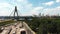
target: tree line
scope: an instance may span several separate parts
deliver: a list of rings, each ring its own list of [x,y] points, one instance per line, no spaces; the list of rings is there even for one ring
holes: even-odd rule
[[[28,25],[29,25],[32,30],[36,32],[36,34],[60,34],[60,18],[53,18],[45,17],[47,18],[41,17],[43,18],[39,17],[35,17],[37,16],[33,17],[31,21],[27,20],[28,19],[25,20]]]

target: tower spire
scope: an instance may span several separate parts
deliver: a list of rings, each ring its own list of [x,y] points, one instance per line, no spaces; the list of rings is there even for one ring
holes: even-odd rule
[[[19,18],[17,8],[17,6],[15,6],[14,13],[14,19],[18,19]]]
[[[17,11],[17,6],[15,6],[15,11]]]

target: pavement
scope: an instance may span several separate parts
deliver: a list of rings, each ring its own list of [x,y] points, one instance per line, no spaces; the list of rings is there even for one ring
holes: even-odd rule
[[[19,21],[20,22],[15,23],[12,25],[5,27],[4,28],[4,29],[0,34],[25,34],[23,33],[28,34],[35,34],[35,33],[27,24],[27,23]]]

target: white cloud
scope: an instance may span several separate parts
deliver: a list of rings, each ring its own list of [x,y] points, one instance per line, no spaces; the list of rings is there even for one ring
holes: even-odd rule
[[[55,1],[52,1],[44,3],[46,5],[50,6],[55,3],[53,2]]]
[[[22,4],[25,8],[27,5],[28,9],[27,7],[28,10],[30,6],[31,5],[27,3],[27,0],[16,0],[16,3],[15,0],[11,0],[14,2],[9,3],[11,2],[0,2],[0,16],[6,16],[10,15],[13,10],[14,12],[14,6],[18,6],[17,7],[20,12],[23,8],[22,7]],[[12,4],[11,5],[11,3],[12,3]]]
[[[11,0],[14,1],[10,3],[6,2],[0,2],[0,16],[6,16],[10,15],[13,10],[14,12],[14,6],[16,5],[18,9],[19,12],[17,13],[22,13],[18,15],[26,16],[35,14],[36,16],[39,12],[39,11],[43,9],[43,7],[33,7],[33,5],[26,0]],[[12,3],[12,4],[11,5],[11,3]]]
[[[60,0],[56,0],[56,2],[60,2]]]
[[[12,8],[12,5],[8,3],[7,3],[3,2],[5,3],[0,3],[0,16],[6,16],[10,14],[10,10],[12,9],[9,8]]]
[[[60,14],[60,6],[55,8],[50,8],[44,9],[44,10],[43,14],[46,15],[56,15]]]
[[[23,1],[25,0],[16,0],[19,2]]]
[[[44,7],[37,7],[33,8],[30,12],[30,14],[37,15],[38,15],[43,8]]]
[[[7,9],[2,9],[4,10],[0,10],[0,16],[4,16],[9,15],[9,13]]]
[[[33,8],[24,14],[22,15],[25,16],[29,16],[38,15],[43,8],[44,7],[35,7]]]
[[[22,13],[22,16],[26,16],[36,14],[34,15],[38,14],[39,10],[43,9],[41,8],[43,7],[32,7],[33,5],[26,0],[24,0],[21,2],[23,5],[23,10],[21,11],[24,11],[20,13]],[[18,2],[19,2],[19,1],[18,0]],[[20,3],[20,5],[21,5],[21,4]],[[26,11],[26,12],[25,13],[25,11]]]
[[[11,5],[7,3],[0,3],[0,8],[5,8]]]
[[[43,8],[44,7],[33,7],[33,5],[26,0],[18,0],[15,2],[14,3],[17,3],[15,4],[4,3],[0,3],[0,16],[3,16],[1,15],[6,16],[11,14],[11,13],[14,9],[14,5],[17,5],[18,11],[21,11],[18,13],[22,12],[21,13],[23,16],[34,15],[34,14],[37,15],[41,12]],[[51,12],[56,13],[58,12],[54,12],[53,11],[57,11],[57,9],[53,8],[54,9],[45,9],[43,10],[44,12],[42,13],[46,14],[53,13]],[[50,6],[55,2],[52,1],[50,2],[45,3],[45,4]],[[59,9],[59,7],[57,7],[58,9]],[[14,1],[15,1],[16,0],[14,0]],[[10,9],[9,10],[9,8],[10,8]],[[12,3],[13,3],[13,2],[12,2]],[[58,11],[59,11],[59,10],[58,10]]]
[[[22,4],[20,3],[24,4],[27,4],[29,2],[26,0],[16,0],[17,3]]]

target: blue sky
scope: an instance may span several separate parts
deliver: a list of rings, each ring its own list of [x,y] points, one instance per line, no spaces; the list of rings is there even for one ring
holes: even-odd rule
[[[43,15],[44,14],[44,15],[58,15],[59,14],[60,15],[60,0],[0,0],[0,16],[9,16],[11,14],[11,12],[13,12],[14,11],[14,7],[17,6],[19,15],[22,15],[22,16],[32,16],[32,15],[38,15],[40,13]],[[13,14],[13,13],[12,14]]]

